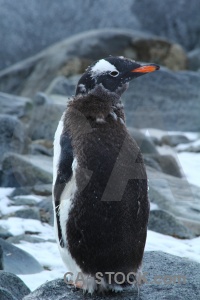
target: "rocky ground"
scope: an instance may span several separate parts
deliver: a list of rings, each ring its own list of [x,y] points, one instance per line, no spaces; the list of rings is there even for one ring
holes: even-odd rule
[[[140,299],[198,299],[200,292],[200,181],[199,177],[200,159],[200,67],[199,16],[200,2],[196,0],[189,1],[183,0],[151,0],[151,5],[145,0],[123,0],[118,3],[112,0],[105,4],[104,0],[95,1],[87,0],[51,2],[45,0],[40,3],[35,0],[17,2],[0,0],[0,29],[1,34],[0,62],[0,263],[0,300],[87,299],[138,299],[137,288],[118,294],[83,296],[81,292],[65,284],[63,278],[66,271],[59,255],[53,232],[53,217],[51,193],[52,187],[52,175],[53,137],[59,119],[66,106],[69,97],[74,94],[76,84],[81,74],[92,61],[110,55],[122,55],[139,61],[159,63],[162,69],[151,76],[145,76],[132,82],[123,99],[129,131],[142,150],[149,179],[149,193],[151,208],[144,262],[144,270],[147,274],[147,279],[140,289]]]

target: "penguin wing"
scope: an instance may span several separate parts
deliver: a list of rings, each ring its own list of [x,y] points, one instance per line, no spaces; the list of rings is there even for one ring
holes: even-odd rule
[[[72,175],[73,152],[70,136],[69,136],[68,132],[64,131],[63,128],[63,123],[62,118],[58,126],[55,136],[54,143],[54,186],[53,191],[55,210],[56,219],[58,232],[58,236],[60,244],[60,245],[63,249],[64,245],[64,244],[60,222],[60,210],[59,212],[60,204],[60,199],[63,191],[66,185],[70,179]]]

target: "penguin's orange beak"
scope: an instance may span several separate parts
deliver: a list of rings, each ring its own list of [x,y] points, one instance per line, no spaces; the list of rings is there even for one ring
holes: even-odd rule
[[[153,72],[160,69],[160,68],[159,66],[155,64],[150,64],[152,65],[144,65],[132,70],[131,72],[136,73],[146,73]]]

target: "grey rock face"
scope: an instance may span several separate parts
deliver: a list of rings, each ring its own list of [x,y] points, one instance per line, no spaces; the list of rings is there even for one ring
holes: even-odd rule
[[[158,163],[163,173],[164,173],[177,177],[181,178],[182,176],[179,165],[178,164],[175,158],[171,155],[157,155],[153,154],[155,155],[149,155],[149,159],[151,157],[153,159]]]
[[[78,79],[75,83],[75,84],[69,79],[63,76],[60,76],[55,78],[45,92],[50,95],[53,94],[66,96],[70,96],[74,94],[75,92],[75,85],[78,81]]]
[[[1,246],[0,247],[0,270],[3,270],[4,266],[3,268],[3,250]]]
[[[200,188],[188,183],[186,179],[179,178],[162,173],[158,172],[150,167],[147,167],[147,172],[149,180],[149,196],[151,201],[156,204],[162,209],[167,211],[171,213],[177,217],[184,218],[189,221],[193,221],[197,222],[196,227],[200,226],[199,216],[200,208]],[[192,225],[190,229],[192,230]],[[195,233],[195,229],[193,232]]]
[[[198,299],[200,285],[199,282],[199,264],[171,255],[161,252],[146,252],[144,256],[143,268],[144,278],[143,276],[144,283],[140,289],[140,299],[143,300],[168,299],[174,300],[178,299],[183,300],[187,299],[194,300]],[[83,292],[70,286],[66,285],[63,279],[57,279],[44,284],[30,294],[23,298],[23,300],[67,300],[65,299],[74,300],[79,299],[83,297]],[[105,294],[104,296],[94,294],[93,296],[89,295],[84,295],[84,299],[103,300],[110,300],[114,299],[117,300],[122,299],[126,300],[133,299],[138,299],[136,289],[131,289],[118,294],[114,293]]]
[[[35,185],[32,190],[34,194],[35,193],[36,195],[47,196],[48,196],[52,194],[52,184],[43,184],[39,185]]]
[[[15,274],[32,274],[41,272],[43,269],[36,259],[28,253],[3,240],[4,239],[0,239],[0,246],[2,247],[3,251],[4,270]]]
[[[52,184],[37,184],[34,186],[30,186],[32,187],[27,186],[25,187],[21,187],[15,188],[13,192],[11,193],[10,197],[12,198],[16,196],[26,195],[30,195],[32,193],[43,196],[48,196],[52,194]],[[26,200],[23,199],[22,202],[20,199],[19,202],[20,204],[18,205],[25,205],[21,203],[25,201],[26,203]],[[30,199],[27,200],[27,201],[29,204],[31,203]],[[18,200],[17,201],[18,203]]]
[[[5,187],[31,186],[38,184],[52,183],[52,158],[42,155],[37,156],[35,155],[20,155],[12,153],[9,153],[5,158],[2,164],[2,172],[1,185]]]
[[[6,239],[7,238],[11,237],[12,235],[8,230],[1,226],[0,227],[0,238]]]
[[[165,211],[161,210],[153,210],[151,211],[150,212],[150,216],[148,225],[148,229],[164,234],[169,235],[175,237],[188,239],[194,237],[194,235],[179,221],[171,214]]]
[[[0,299],[3,300],[22,300],[24,296],[28,295],[30,293],[30,289],[26,286],[20,278],[13,274],[8,272],[0,271]]]
[[[161,139],[161,143],[164,144],[174,147],[178,145],[179,144],[184,143],[188,143],[191,141],[184,135],[164,135]]]
[[[51,239],[45,240],[41,238],[37,237],[27,234],[20,234],[22,235],[12,236],[14,237],[9,237],[6,241],[13,244],[18,244],[22,241],[26,241],[30,243],[41,243],[49,241],[50,242],[55,242],[55,240]]]
[[[68,77],[77,74],[82,74],[90,63],[95,60],[111,55],[123,55],[141,61],[153,61],[173,69],[179,70],[185,69],[185,64],[186,56],[183,51],[169,42],[151,35],[143,32],[131,30],[110,29],[104,30],[95,30],[77,35],[62,41],[50,47],[36,55],[13,66],[0,72],[0,90],[7,93],[12,93],[28,97],[32,97],[37,92],[46,90],[55,77],[60,76]],[[176,50],[170,51],[171,48],[176,48]]]
[[[39,211],[35,206],[34,208],[30,208],[19,210],[14,213],[14,216],[17,217],[25,219],[31,219],[40,220],[40,215]]]
[[[143,133],[136,129],[132,128],[129,127],[128,130],[133,139],[136,141],[143,154],[158,154],[158,152],[156,148],[151,139],[143,134]]]
[[[12,204],[13,205],[18,206],[23,205],[21,206],[25,205],[32,206],[37,205],[37,201],[34,199],[29,198],[31,197],[18,196],[14,196],[16,197],[11,197],[13,201]]]
[[[29,147],[29,154],[36,155],[42,155],[53,156],[53,152],[52,150],[48,150],[47,148],[43,146],[38,144],[32,143]]]
[[[30,116],[32,108],[32,100],[28,98],[22,97],[20,97],[13,95],[2,93],[0,91],[0,96],[1,114],[8,114],[12,116],[16,116],[18,118],[22,121],[27,122]]]
[[[20,60],[33,55],[48,46],[64,38],[83,31],[100,28],[122,28],[139,29],[139,24],[137,19],[131,10],[132,1],[123,0],[119,3],[114,0],[110,0],[106,3],[106,9],[102,9],[105,5],[104,0],[95,1],[87,0],[84,1],[80,0],[73,1],[73,0],[54,2],[49,3],[49,0],[44,0],[40,2],[33,0],[25,1],[27,0],[21,0],[20,5],[11,0],[1,0],[0,5],[1,9],[0,14],[1,39],[0,62],[0,69],[4,68]]]
[[[143,154],[143,157],[145,165],[150,167],[160,172],[162,172],[161,166],[159,164],[154,158],[154,156],[145,154],[144,156]]]
[[[130,84],[129,88],[123,97],[125,105],[126,117],[127,126],[138,128],[156,128],[168,131],[200,131],[200,120],[199,116],[200,106],[200,96],[199,92],[200,80],[200,73],[196,72],[183,71],[181,72],[172,72],[166,69],[162,69],[153,74],[147,75],[132,81]]]
[[[188,7],[188,0],[175,1],[171,0],[162,1],[158,0],[152,0],[150,6],[148,0],[137,0],[133,2],[132,11],[138,18],[143,29],[148,31],[157,35],[166,37],[173,41],[177,42],[186,48],[186,49],[191,50],[200,45],[199,37],[200,25],[198,18],[198,13],[200,9],[200,2],[197,0],[192,1]]]
[[[4,155],[10,152],[23,153],[26,147],[26,141],[27,143],[26,137],[26,133],[23,124],[16,118],[12,116],[8,115],[0,115],[0,163],[2,162]]]
[[[195,71],[200,70],[200,48],[196,48],[198,49],[194,49],[194,50],[189,52],[188,55],[188,65],[189,69]]]
[[[31,120],[30,119],[29,132],[29,136],[34,140],[42,139],[53,140],[56,129],[58,125],[58,123],[62,115],[65,110],[67,104],[68,98],[66,97],[56,95],[52,96],[47,96],[46,94],[42,93],[38,93],[35,99],[34,103],[34,107]],[[43,100],[43,103],[38,102],[39,100]]]
[[[54,220],[53,206],[52,201],[52,197],[50,196],[43,200],[38,203],[38,208],[40,209],[41,221],[49,223],[52,227],[53,226]]]

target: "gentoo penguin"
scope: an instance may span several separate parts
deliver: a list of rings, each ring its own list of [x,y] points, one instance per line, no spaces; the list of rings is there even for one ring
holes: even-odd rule
[[[113,290],[118,291],[131,284],[130,273],[138,283],[146,238],[149,209],[147,178],[142,156],[139,147],[127,131],[123,107],[121,100],[121,95],[128,87],[129,81],[142,75],[160,69],[156,64],[142,65],[130,59],[111,56],[95,62],[88,68],[78,82],[75,95],[68,103],[55,134],[53,170],[53,201],[55,217],[55,226],[56,236],[60,252],[68,271],[74,274],[82,274],[86,280],[80,286],[86,291],[92,293],[96,290]],[[101,281],[97,281],[97,274]]]

